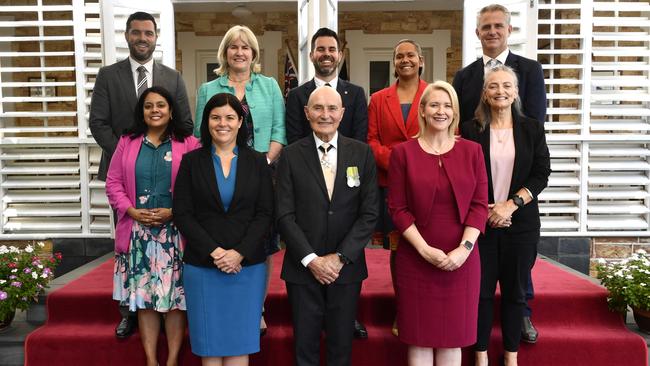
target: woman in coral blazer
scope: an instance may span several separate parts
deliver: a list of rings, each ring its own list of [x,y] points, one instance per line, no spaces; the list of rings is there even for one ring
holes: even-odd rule
[[[380,189],[380,215],[373,238],[373,244],[377,244],[392,250],[390,258],[391,275],[394,283],[394,253],[400,236],[395,230],[388,214],[386,205],[388,180],[387,175],[391,151],[394,146],[414,137],[419,131],[417,114],[419,101],[427,83],[419,78],[423,68],[423,60],[421,47],[414,41],[406,39],[398,42],[394,49],[393,58],[395,73],[397,80],[394,84],[375,93],[371,97],[368,112],[368,142],[373,152],[376,161],[378,182]],[[397,327],[394,323],[392,331],[397,336]]]

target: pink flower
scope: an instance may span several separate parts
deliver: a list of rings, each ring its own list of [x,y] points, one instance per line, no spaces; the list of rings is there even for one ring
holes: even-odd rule
[[[11,286],[19,288],[22,286],[22,283],[18,281],[13,281],[11,284]]]
[[[0,301],[5,300],[7,299],[8,295],[6,292],[2,291],[0,291]]]

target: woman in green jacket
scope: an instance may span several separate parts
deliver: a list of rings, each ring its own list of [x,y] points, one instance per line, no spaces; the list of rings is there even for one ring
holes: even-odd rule
[[[285,118],[284,100],[280,89],[275,78],[265,76],[260,73],[260,53],[257,39],[251,30],[245,26],[237,25],[230,28],[225,35],[218,49],[218,60],[220,65],[215,71],[219,78],[201,85],[197,94],[197,102],[194,132],[195,136],[200,137],[200,123],[206,102],[214,95],[223,92],[234,94],[243,104],[245,113],[244,126],[248,131],[250,137],[248,143],[255,151],[266,153],[269,163],[276,160],[283,145],[286,145]]]

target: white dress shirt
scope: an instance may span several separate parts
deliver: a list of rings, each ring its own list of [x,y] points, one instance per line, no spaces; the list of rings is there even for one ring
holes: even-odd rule
[[[129,55],[129,60],[133,77],[135,91],[137,96],[138,91],[137,86],[139,73],[137,69],[141,66],[145,67],[147,78],[147,88],[153,87],[153,58],[144,64],[141,64],[133,59]]]
[[[336,90],[338,83],[338,77],[335,77],[335,78],[328,82],[322,80],[316,77],[314,77],[314,80],[316,88],[323,86],[325,86],[326,83],[329,83],[331,87],[335,89]]]
[[[328,152],[326,161],[327,161],[335,176],[336,176],[337,160],[337,152],[338,134],[336,131],[334,137],[328,142],[332,148]],[[318,154],[319,160],[319,164],[323,157],[324,153],[318,148],[325,142],[320,139],[314,134],[313,135]],[[301,262],[306,268],[310,262],[318,256],[314,253],[310,253],[304,257]]]

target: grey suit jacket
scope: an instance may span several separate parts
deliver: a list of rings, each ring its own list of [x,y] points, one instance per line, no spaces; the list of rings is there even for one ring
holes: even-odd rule
[[[94,86],[90,109],[89,125],[92,135],[102,149],[102,156],[99,168],[98,179],[105,180],[110,161],[120,136],[134,123],[134,110],[137,103],[137,97],[135,89],[133,76],[128,58],[114,64],[103,67],[99,70]],[[153,67],[153,85],[163,87],[168,90],[175,99],[178,111],[173,111],[181,119],[191,132],[193,125],[185,84],[179,72],[164,65],[154,62]]]

